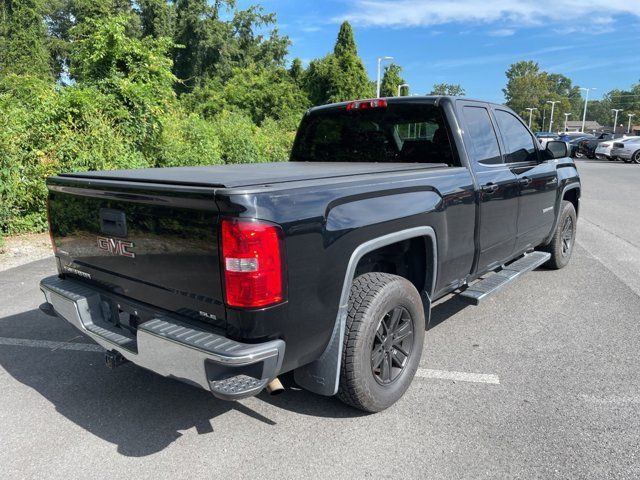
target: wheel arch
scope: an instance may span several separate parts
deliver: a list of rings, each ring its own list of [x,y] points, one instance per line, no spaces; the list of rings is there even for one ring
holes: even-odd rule
[[[563,190],[562,200],[566,200],[571,202],[574,206],[576,212],[576,216],[578,216],[579,210],[579,200],[581,191],[580,190],[580,186],[574,184]]]
[[[422,291],[418,290],[422,298],[425,311],[425,319],[428,323],[428,314],[430,310],[431,297],[435,289],[438,271],[437,254],[437,238],[432,226],[420,226],[392,233],[372,239],[357,246],[350,256],[342,286],[339,308],[330,340],[323,353],[317,360],[294,371],[295,380],[298,384],[306,389],[315,393],[328,396],[335,395],[338,390],[343,343],[349,296],[352,282],[355,277],[359,263],[366,255],[389,246],[413,239],[423,238],[426,251],[425,274],[424,286]]]
[[[561,210],[562,201],[565,200],[572,202],[576,211],[576,216],[578,216],[579,208],[579,201],[581,189],[581,185],[579,181],[575,181],[566,185],[562,188],[561,193],[557,198],[555,211],[556,213],[550,232],[542,244],[544,246],[548,245],[552,238],[558,223]]]

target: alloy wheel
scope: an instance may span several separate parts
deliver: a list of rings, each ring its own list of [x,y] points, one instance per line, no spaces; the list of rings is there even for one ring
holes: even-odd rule
[[[569,255],[573,246],[574,229],[574,225],[573,220],[570,216],[567,216],[563,224],[561,237],[562,239],[562,255],[567,256]]]
[[[408,363],[414,340],[414,325],[412,317],[404,307],[397,306],[382,317],[379,324],[374,337],[371,352],[371,366],[374,377],[379,384],[386,385],[392,383],[400,376]]]

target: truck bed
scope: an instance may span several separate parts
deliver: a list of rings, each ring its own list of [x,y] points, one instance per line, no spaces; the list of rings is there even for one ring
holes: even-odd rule
[[[164,184],[227,188],[274,184],[304,180],[322,179],[348,176],[418,170],[427,168],[446,167],[446,164],[402,163],[388,164],[384,163],[298,162],[277,162],[273,163],[243,164],[191,167],[154,168],[127,170],[71,173],[59,175],[60,177]]]

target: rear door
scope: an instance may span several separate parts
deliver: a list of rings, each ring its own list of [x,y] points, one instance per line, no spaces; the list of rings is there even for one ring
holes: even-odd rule
[[[496,106],[493,111],[500,134],[503,146],[503,155],[505,163],[518,179],[519,202],[515,251],[519,252],[537,246],[547,237],[551,230],[555,216],[555,204],[558,182],[556,165],[554,160],[543,161],[535,144],[535,138],[518,116],[507,110]]]
[[[498,135],[488,109],[484,104],[472,102],[460,102],[464,124],[463,134],[466,148],[480,188],[479,197],[479,219],[477,232],[479,249],[476,272],[483,272],[500,265],[513,254],[517,230],[518,206],[518,178],[510,168],[504,164],[498,140]]]

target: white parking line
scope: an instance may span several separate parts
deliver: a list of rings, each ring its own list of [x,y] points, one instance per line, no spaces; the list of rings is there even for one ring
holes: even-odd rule
[[[106,351],[98,345],[85,343],[80,343],[60,342],[44,340],[37,340],[13,338],[0,337],[0,345],[17,346],[37,348],[44,348],[52,350],[70,350],[77,351],[100,352]]]
[[[492,374],[485,374],[450,371],[419,368],[416,372],[416,377],[422,378],[450,380],[468,382],[494,384],[500,384],[499,376]]]

